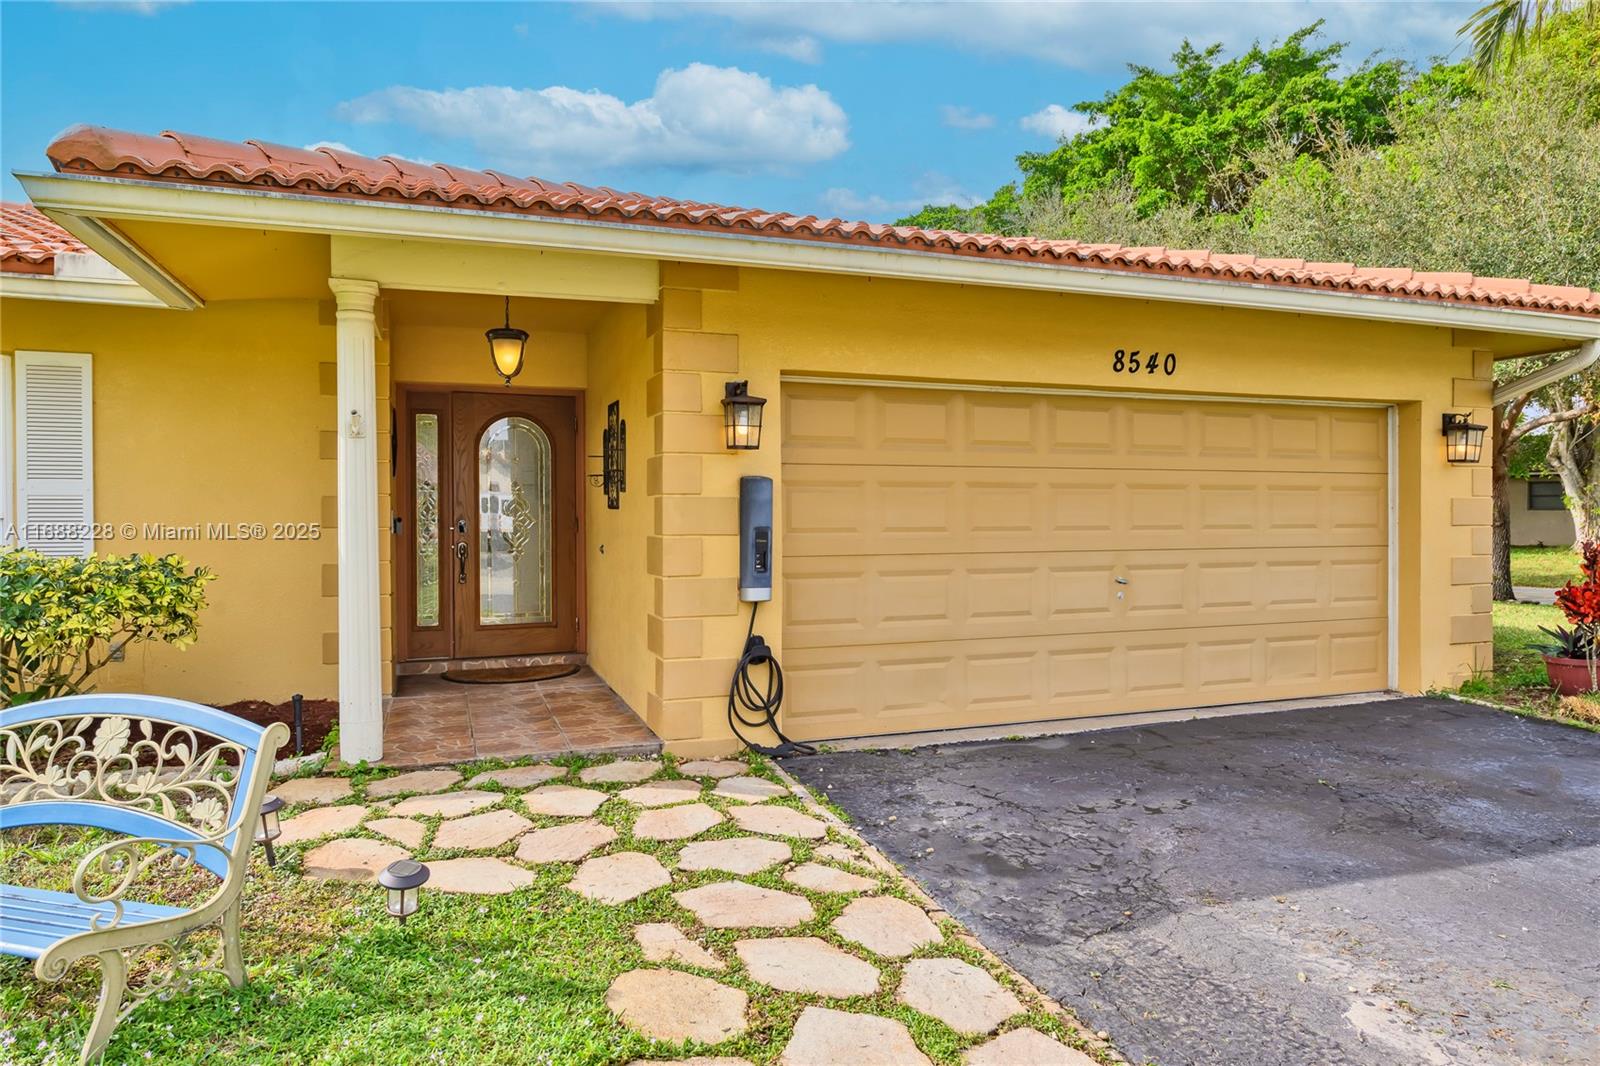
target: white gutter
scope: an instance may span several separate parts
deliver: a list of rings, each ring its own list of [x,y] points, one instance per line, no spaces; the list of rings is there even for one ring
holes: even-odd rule
[[[119,281],[52,275],[0,272],[0,297],[66,302],[107,304],[165,309],[168,305],[138,285],[126,279]]]
[[[147,219],[322,233],[350,233],[411,239],[532,246],[683,261],[1028,289],[1269,310],[1580,340],[1600,338],[1600,318],[1260,283],[1197,279],[766,236],[735,232],[715,233],[647,225],[519,215],[416,203],[343,199],[252,188],[230,188],[86,175],[18,173],[17,177],[35,204],[50,214]]]
[[[1491,403],[1495,406],[1522,397],[1535,390],[1583,371],[1600,360],[1600,340],[1588,340],[1572,355],[1500,386],[1493,391]]]

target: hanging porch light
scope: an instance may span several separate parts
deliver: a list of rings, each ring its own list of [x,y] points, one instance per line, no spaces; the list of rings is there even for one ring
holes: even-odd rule
[[[527,331],[509,326],[509,295],[505,299],[505,321],[503,326],[488,329],[485,335],[490,347],[495,370],[508,386],[513,378],[522,370],[525,348],[529,335]]]

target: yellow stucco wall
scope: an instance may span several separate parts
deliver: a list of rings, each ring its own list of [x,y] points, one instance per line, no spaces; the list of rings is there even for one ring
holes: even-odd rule
[[[618,400],[620,417],[626,422],[627,483],[616,510],[607,508],[604,491],[586,483],[580,488],[587,501],[588,648],[590,664],[632,708],[645,715],[653,675],[647,628],[650,599],[647,554],[653,518],[647,473],[652,446],[646,403],[649,353],[645,307],[618,304],[604,315],[589,334],[588,389],[585,398],[585,455],[601,456],[607,404]],[[590,459],[586,470],[600,472],[600,460]]]
[[[729,751],[725,693],[749,615],[736,596],[736,496],[741,474],[781,475],[783,374],[1280,398],[1396,403],[1398,428],[1399,682],[1408,692],[1455,682],[1488,663],[1489,469],[1447,466],[1438,429],[1441,412],[1488,406],[1489,355],[1454,345],[1448,329],[1088,296],[666,263],[656,305],[550,304],[558,328],[534,332],[521,386],[585,390],[585,454],[598,455],[607,402],[620,399],[628,428],[628,488],[619,511],[607,510],[602,492],[585,483],[588,650],[593,665],[675,750],[686,753]],[[218,301],[193,313],[7,301],[0,324],[0,347],[91,351],[95,354],[96,516],[99,521],[334,521],[333,320],[328,300]],[[184,543],[179,549],[222,573],[195,649],[137,651],[106,683],[210,701],[337,693],[336,574],[333,535],[312,543]],[[399,383],[486,384],[487,363],[478,311],[464,316],[408,309],[406,293],[385,293],[379,315],[379,409]],[[737,377],[768,398],[763,448],[752,454],[726,451],[720,430],[722,383]],[[1176,375],[1132,380],[1111,371],[1110,353],[1118,347],[1171,350],[1180,358]],[[391,538],[381,533],[385,670],[392,670]],[[781,654],[782,580],[758,627]],[[389,528],[387,420],[379,438],[380,522]],[[143,539],[102,550],[163,548]]]
[[[324,503],[335,494],[332,307],[310,300],[227,301],[190,312],[7,299],[0,302],[0,350],[60,350],[92,353],[94,402],[94,513],[96,522],[138,526],[135,536],[96,542],[100,552],[175,551],[216,571],[196,644],[182,652],[163,645],[133,646],[125,662],[108,667],[98,685],[102,691],[135,690],[219,703],[248,698],[283,700],[297,690],[314,699],[337,696],[337,673],[323,636],[336,630],[336,599],[323,596],[324,572],[336,559],[334,531],[324,527],[318,540],[167,539],[145,526],[203,527],[208,523],[317,523],[331,517]]]
[[[665,626],[682,654],[658,654],[650,722],[680,752],[727,750],[726,685],[749,616],[736,599],[736,496],[741,473],[781,477],[782,374],[1139,391],[1157,393],[1393,403],[1398,411],[1399,559],[1399,683],[1407,692],[1456,683],[1490,663],[1488,572],[1489,471],[1446,464],[1438,428],[1443,411],[1488,406],[1490,356],[1453,345],[1450,329],[1147,301],[757,270],[725,272],[663,264],[663,300],[655,312],[657,368],[673,401],[656,418],[656,442],[674,476],[657,503],[657,535],[683,572],[656,573],[656,625]],[[717,433],[722,381],[747,377],[751,392],[768,397],[763,447],[755,454],[726,452]],[[1179,354],[1178,374],[1135,379],[1111,371],[1114,349],[1157,348]],[[781,656],[782,581],[758,626]]]

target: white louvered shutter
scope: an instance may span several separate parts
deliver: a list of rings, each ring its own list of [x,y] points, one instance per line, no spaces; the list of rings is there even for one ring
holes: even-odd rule
[[[93,552],[92,409],[91,357],[85,353],[15,352],[15,413],[17,522],[23,544],[51,556],[84,556]]]

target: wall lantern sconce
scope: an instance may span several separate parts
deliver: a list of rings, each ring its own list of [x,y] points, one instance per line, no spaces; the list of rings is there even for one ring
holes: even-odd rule
[[[529,335],[527,331],[509,326],[509,295],[505,299],[505,324],[501,327],[492,327],[485,332],[496,371],[504,380],[507,387],[522,368],[525,348]]]
[[[387,891],[387,912],[402,924],[417,910],[420,887],[429,879],[430,873],[427,865],[408,859],[401,859],[390,864],[378,874],[378,881]]]
[[[1469,422],[1470,412],[1466,414],[1444,413],[1442,420],[1442,431],[1446,441],[1446,459],[1453,464],[1474,464],[1480,461],[1487,427]]]
[[[620,494],[626,490],[626,421],[620,418],[620,401],[612,401],[607,407],[607,423],[603,431],[601,454],[587,456],[591,459],[600,458],[602,465],[602,473],[588,473],[590,484],[595,487],[602,487],[606,495],[608,509],[620,509]]]
[[[254,837],[255,842],[264,845],[268,866],[275,866],[275,854],[273,842],[281,836],[281,829],[279,813],[285,804],[281,797],[271,796],[264,800],[259,809],[260,823],[255,832]]]
[[[728,449],[754,450],[759,448],[762,424],[762,412],[767,399],[748,394],[748,381],[730,381],[725,384],[725,396],[722,402],[725,414],[726,444]]]

